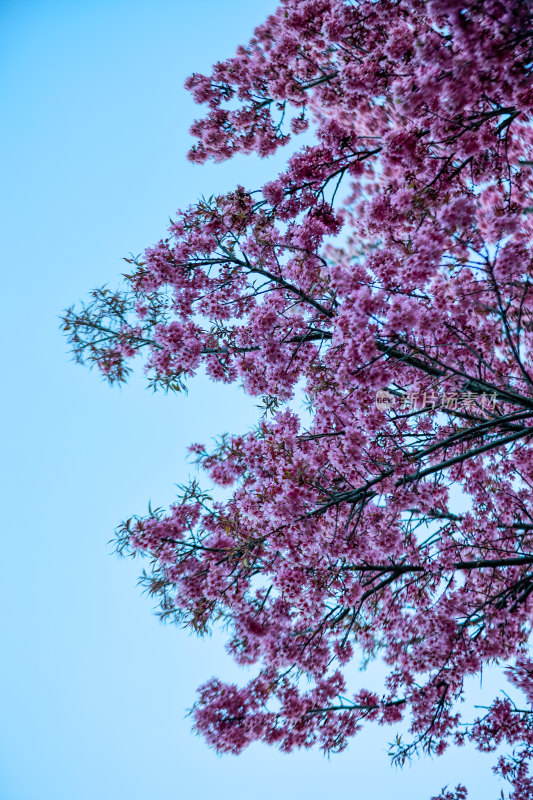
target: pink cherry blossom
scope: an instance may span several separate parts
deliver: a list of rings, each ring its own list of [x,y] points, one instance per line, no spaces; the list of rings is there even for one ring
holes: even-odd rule
[[[201,634],[216,624],[228,631],[227,649],[237,663],[253,668],[251,680],[238,687],[213,678],[201,687],[194,711],[195,727],[217,751],[238,753],[255,740],[289,751],[302,746],[340,752],[366,724],[392,725],[402,734],[392,758],[400,765],[414,753],[436,754],[468,741],[483,752],[498,752],[494,768],[514,800],[532,797],[533,781],[527,769],[533,753],[533,663],[528,655],[533,611],[533,229],[533,11],[529,0],[282,0],[278,10],[257,28],[251,41],[206,76],[194,74],[186,84],[206,113],[191,129],[197,139],[189,158],[199,163],[245,153],[268,156],[307,129],[314,134],[262,188],[242,187],[179,211],[163,241],[131,260],[122,291],[96,290],[86,304],[65,314],[64,325],[78,361],[97,366],[111,382],[126,380],[133,356],[140,355],[152,387],[178,391],[203,367],[213,380],[236,384],[263,403],[264,413],[253,432],[224,435],[210,450],[199,444],[190,448],[199,465],[224,493],[206,492],[195,479],[170,509],[127,520],[118,530],[118,549],[151,557],[146,587],[161,599],[161,614]],[[489,696],[477,719],[465,711],[465,687],[488,666],[500,667],[506,695]],[[378,692],[353,681],[353,662],[380,660],[387,673]],[[443,790],[434,800],[465,800],[462,783]],[[289,403],[303,390],[310,413],[298,415]]]

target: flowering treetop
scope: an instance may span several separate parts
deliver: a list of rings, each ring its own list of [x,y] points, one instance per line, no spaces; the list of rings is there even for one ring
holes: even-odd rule
[[[201,687],[194,713],[196,727],[217,750],[237,753],[257,739],[288,750],[317,744],[326,751],[341,750],[366,720],[398,724],[408,735],[398,739],[394,757],[401,763],[414,752],[442,753],[449,744],[470,741],[483,751],[508,746],[495,765],[516,800],[533,794],[527,763],[533,753],[533,662],[527,653],[533,607],[533,407],[532,112],[533,20],[530,0],[282,0],[280,7],[230,59],[214,66],[211,76],[192,75],[186,85],[208,112],[191,128],[197,140],[189,155],[194,162],[227,159],[240,152],[268,156],[307,129],[315,136],[290,157],[285,170],[256,192],[241,186],[178,212],[165,239],[133,260],[123,291],[95,290],[88,305],[67,312],[63,321],[78,359],[98,366],[111,382],[126,380],[132,358],[141,353],[151,385],[177,391],[201,368],[214,380],[240,384],[249,395],[263,397],[265,414],[255,431],[224,436],[211,451],[199,443],[190,448],[215,483],[232,489],[227,500],[213,499],[193,481],[171,510],[128,520],[119,531],[119,548],[152,556],[147,586],[161,600],[162,614],[202,632],[218,621],[229,626],[228,649],[239,664],[255,665],[255,676],[242,688],[213,679]],[[489,697],[484,715],[473,721],[460,715],[465,681],[494,663],[502,666],[521,700]],[[380,693],[347,685],[346,665],[359,658],[382,660],[388,671]],[[307,396],[309,413],[301,420],[288,403],[298,388]],[[467,791],[460,785],[440,798],[464,798]],[[459,492],[467,512],[456,511]]]

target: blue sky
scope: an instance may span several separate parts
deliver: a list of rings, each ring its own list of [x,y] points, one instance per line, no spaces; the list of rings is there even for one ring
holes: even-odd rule
[[[140,252],[163,234],[169,215],[201,195],[227,190],[237,182],[253,187],[265,182],[281,162],[241,158],[224,165],[195,167],[186,161],[189,125],[198,111],[182,87],[185,77],[232,53],[275,4],[267,2],[197,0],[190,4],[160,0],[78,0],[71,2],[3,0],[0,10],[1,214],[3,277],[3,463],[1,620],[3,649],[0,672],[3,695],[0,723],[0,800],[136,800],[155,797],[248,800],[391,797],[426,800],[444,784],[468,778],[474,800],[486,798],[491,784],[488,758],[464,751],[398,771],[390,767],[385,749],[392,730],[368,730],[343,754],[328,760],[316,751],[284,755],[257,744],[240,757],[217,757],[191,731],[186,712],[194,700],[196,686],[214,674],[244,680],[225,654],[221,637],[198,641],[178,629],[160,625],[136,585],[140,564],[114,558],[108,543],[120,519],[172,501],[176,483],[187,479],[186,446],[228,430],[243,430],[255,421],[255,402],[234,389],[196,379],[187,397],[152,395],[139,377],[123,390],[111,389],[96,375],[71,363],[57,323],[60,311],[101,283],[115,284],[123,268],[122,256]]]

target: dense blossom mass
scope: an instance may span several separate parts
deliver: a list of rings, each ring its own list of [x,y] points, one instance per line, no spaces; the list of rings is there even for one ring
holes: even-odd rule
[[[533,753],[533,662],[528,647],[533,609],[533,214],[533,24],[531,0],[285,0],[231,59],[188,79],[187,86],[207,114],[191,128],[196,142],[189,155],[197,163],[253,152],[266,157],[307,131],[282,172],[256,192],[244,187],[193,205],[176,215],[165,239],[131,262],[123,291],[96,290],[88,304],[66,312],[64,323],[78,360],[96,364],[111,382],[126,380],[132,358],[141,353],[152,386],[178,391],[198,370],[262,399],[265,411],[255,430],[224,435],[211,449],[196,443],[190,449],[215,484],[227,488],[213,498],[194,480],[171,509],[128,520],[119,531],[119,548],[152,557],[146,587],[160,598],[162,614],[202,633],[217,623],[228,629],[228,649],[238,664],[252,665],[252,679],[238,687],[213,678],[200,688],[194,711],[195,727],[216,750],[237,753],[257,739],[287,750],[318,745],[326,751],[342,750],[366,720],[395,725],[400,733],[393,756],[400,763],[418,751],[439,755],[451,744],[472,743],[483,751],[495,751],[495,769],[513,800],[533,797],[528,763]],[[489,666],[501,668],[505,693],[486,698],[485,709],[464,712],[465,684]],[[386,670],[380,691],[350,684],[360,661],[376,659]],[[461,784],[438,797],[459,800],[467,793]],[[296,414],[295,393],[305,395],[308,411]]]

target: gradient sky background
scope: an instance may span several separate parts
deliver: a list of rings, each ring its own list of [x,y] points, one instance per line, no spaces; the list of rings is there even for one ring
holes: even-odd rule
[[[179,2],[164,0],[76,0],[72,2],[2,0],[0,8],[1,214],[4,303],[2,420],[3,428],[1,629],[0,800],[137,800],[158,797],[247,800],[393,797],[402,800],[427,800],[445,784],[468,778],[474,800],[495,796],[489,758],[463,750],[398,771],[389,766],[386,749],[393,730],[369,729],[342,755],[327,759],[315,751],[286,756],[257,744],[240,757],[217,757],[191,731],[186,712],[195,698],[195,687],[213,674],[244,681],[225,653],[221,637],[195,641],[182,631],[159,623],[136,585],[140,563],[113,558],[108,542],[119,520],[174,499],[174,484],[187,479],[186,446],[226,430],[245,430],[255,419],[254,400],[198,377],[186,398],[152,395],[139,377],[123,390],[111,389],[94,374],[70,362],[58,326],[58,313],[98,284],[115,284],[129,252],[137,253],[163,235],[169,215],[201,195],[224,191],[239,182],[253,188],[267,180],[277,163],[242,157],[224,165],[196,167],[187,163],[188,128],[198,111],[182,87],[185,76],[231,54],[276,4],[242,0]]]

